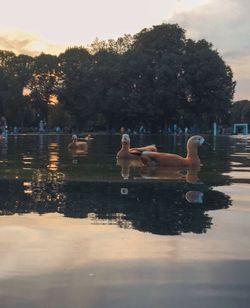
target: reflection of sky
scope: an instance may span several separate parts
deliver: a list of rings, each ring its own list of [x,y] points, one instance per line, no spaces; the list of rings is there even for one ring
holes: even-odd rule
[[[121,229],[111,225],[104,225],[92,224],[91,219],[75,219],[65,218],[56,214],[49,214],[41,216],[34,214],[19,216],[0,217],[1,226],[0,233],[0,248],[1,262],[0,277],[4,279],[15,276],[37,275],[53,271],[60,271],[67,268],[87,267],[90,263],[115,262],[127,262],[131,260],[138,262],[142,260],[158,260],[155,262],[192,262],[196,260],[211,261],[240,259],[241,260],[248,259],[249,255],[247,230],[249,231],[248,217],[241,211],[236,212],[229,210],[213,211],[214,226],[206,235],[206,241],[203,235],[186,234],[176,237],[160,236],[128,229]]]
[[[243,183],[238,183],[236,184],[232,184],[229,186],[223,186],[215,188],[217,189],[217,190],[230,196],[236,206],[235,207],[231,207],[231,210],[239,211],[250,211],[249,192],[249,184]],[[240,177],[241,179],[243,178],[240,173]],[[248,180],[249,178],[249,173],[248,175]]]

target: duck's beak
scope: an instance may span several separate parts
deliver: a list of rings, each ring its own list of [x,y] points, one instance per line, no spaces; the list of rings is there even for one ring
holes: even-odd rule
[[[211,144],[206,141],[205,142],[204,140],[203,145],[211,146]]]

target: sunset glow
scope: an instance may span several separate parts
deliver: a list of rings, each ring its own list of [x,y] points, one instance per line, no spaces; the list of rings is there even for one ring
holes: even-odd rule
[[[62,52],[68,47],[77,46],[86,46],[96,39],[115,39],[126,34],[135,34],[144,29],[164,22],[177,23],[186,30],[186,36],[197,40],[203,38],[212,43],[218,50],[228,65],[232,67],[237,84],[235,99],[250,99],[250,91],[247,86],[250,80],[249,73],[249,58],[247,52],[249,46],[250,24],[247,14],[250,4],[243,0],[236,1],[230,0],[225,1],[219,0],[154,0],[122,1],[108,0],[104,2],[99,1],[75,0],[62,2],[58,0],[51,1],[45,0],[34,6],[33,1],[29,0],[20,1],[16,0],[11,0],[2,4],[0,23],[0,50],[10,50],[18,54],[22,53],[34,56],[42,52],[57,55]]]

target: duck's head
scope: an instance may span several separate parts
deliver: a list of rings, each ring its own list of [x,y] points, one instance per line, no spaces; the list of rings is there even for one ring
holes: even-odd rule
[[[130,138],[128,134],[123,134],[122,137],[121,141],[123,145],[129,145],[130,143]]]
[[[73,134],[75,135],[72,135],[72,141],[76,141],[77,139],[77,135]]]
[[[203,143],[204,145],[205,140],[202,136],[198,135],[194,135],[196,136],[191,136],[193,137],[189,138],[187,145],[188,148],[198,147],[202,145]]]

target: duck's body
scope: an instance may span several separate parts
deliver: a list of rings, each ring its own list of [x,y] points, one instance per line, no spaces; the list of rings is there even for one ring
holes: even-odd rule
[[[72,137],[72,141],[68,146],[69,149],[75,152],[78,151],[83,152],[87,152],[88,148],[88,146],[87,142],[83,141],[79,141],[76,135],[73,135]]]
[[[121,140],[122,146],[118,153],[117,154],[116,158],[131,159],[140,159],[142,153],[146,151],[155,152],[157,151],[157,149],[155,145],[150,145],[143,147],[134,148],[130,148],[130,139],[128,134],[123,134]]]
[[[90,141],[94,139],[91,135],[92,134],[89,134],[82,139],[82,140],[86,141]]]
[[[183,157],[179,155],[170,153],[163,153],[146,151],[141,153],[141,159],[144,165],[149,166],[175,167],[195,167],[200,166],[200,159],[198,155],[198,147],[202,145],[205,141],[203,137],[201,136],[193,136],[188,140],[187,145],[187,156]]]
[[[74,150],[81,150],[79,149],[85,150],[88,146],[86,142],[80,141],[74,141],[72,142],[68,145],[68,147],[69,149]]]

